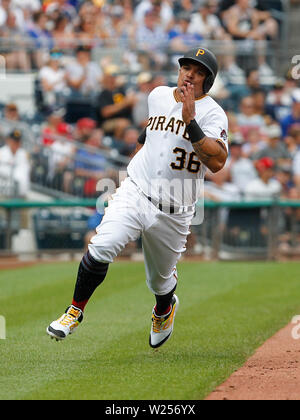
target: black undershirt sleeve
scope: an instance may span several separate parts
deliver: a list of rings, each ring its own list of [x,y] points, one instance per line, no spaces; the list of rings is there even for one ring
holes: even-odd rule
[[[142,145],[145,144],[146,136],[146,129],[145,127],[143,131],[138,138],[138,143]]]

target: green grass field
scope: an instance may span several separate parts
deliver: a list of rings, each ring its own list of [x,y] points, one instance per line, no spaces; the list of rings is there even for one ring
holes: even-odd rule
[[[48,337],[45,332],[47,325],[61,314],[71,300],[78,263],[62,263],[42,265],[14,270],[0,271],[0,315],[5,316],[7,325],[7,339],[0,341],[0,399],[59,399],[142,400],[147,399],[176,400],[203,399],[236,369],[243,365],[246,360],[263,342],[291,320],[292,316],[300,313],[300,263],[181,263],[178,268],[180,281],[177,291],[180,301],[173,337],[161,349],[154,351],[148,344],[153,297],[145,285],[143,264],[119,262],[111,266],[107,278],[87,306],[84,323],[76,333],[64,342],[58,343]]]

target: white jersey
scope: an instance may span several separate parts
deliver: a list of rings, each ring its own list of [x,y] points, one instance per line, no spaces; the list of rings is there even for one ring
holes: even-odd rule
[[[194,205],[200,197],[206,168],[200,161],[196,154],[186,131],[186,126],[182,119],[182,108],[183,104],[175,99],[175,88],[162,86],[153,90],[148,97],[149,120],[146,132],[146,140],[142,149],[137,153],[128,166],[128,174],[131,178],[145,194],[153,199],[166,205],[172,205],[178,207]],[[228,150],[228,121],[225,112],[210,96],[206,95],[195,101],[196,114],[195,119],[206,136],[214,138],[224,143]]]

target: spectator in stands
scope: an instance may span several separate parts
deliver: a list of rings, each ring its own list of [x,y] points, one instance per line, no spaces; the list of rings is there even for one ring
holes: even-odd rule
[[[300,88],[294,91],[292,95],[292,102],[291,113],[286,116],[282,121],[281,119],[281,125],[284,138],[288,133],[291,127],[295,125],[299,125],[300,123]]]
[[[248,96],[253,94],[253,92],[260,90],[261,86],[259,75],[259,72],[257,68],[251,69],[253,68],[249,69],[247,73],[246,78],[247,87],[249,92]]]
[[[228,122],[228,134],[229,142],[232,141],[232,140],[235,135],[239,135],[242,137],[241,133],[240,132],[240,128],[237,121],[237,117],[235,113],[230,111],[225,114],[227,114]],[[242,139],[243,141],[243,138]]]
[[[8,14],[11,12],[15,14],[17,26],[21,31],[25,29],[25,24],[24,13],[20,5],[15,2],[11,0],[1,0],[0,9],[0,27],[4,26],[7,19]]]
[[[136,127],[132,126],[126,128],[124,132],[122,144],[121,142],[118,149],[121,155],[131,158],[134,156],[136,148],[138,138],[140,134],[140,132]]]
[[[26,51],[26,33],[18,27],[17,22],[16,15],[16,11],[8,10],[6,14],[6,20],[3,25],[0,29],[0,36],[2,39],[2,48],[1,53],[5,58],[5,64],[7,70],[16,70],[29,71],[31,67],[29,57]]]
[[[108,18],[108,24],[106,28],[108,37],[110,38],[105,41],[110,44],[109,45],[127,48],[130,43],[134,38],[134,33],[136,29],[136,22],[133,21],[132,14],[132,10],[129,9],[120,5],[115,5],[111,7]]]
[[[66,67],[66,80],[68,85],[72,91],[72,95],[78,96],[95,94],[99,91],[102,78],[102,72],[99,65],[91,60],[91,48],[83,46],[79,46],[76,50],[76,59],[68,65]]]
[[[44,103],[49,106],[53,106],[56,102],[59,95],[66,94],[67,87],[66,80],[66,75],[65,70],[61,63],[63,56],[62,52],[58,50],[52,50],[50,53],[48,63],[42,67],[39,73],[39,77],[41,85],[43,91]]]
[[[22,9],[23,13],[33,14],[35,12],[41,9],[42,3],[41,5],[42,1],[40,0],[13,0],[12,2],[14,7]]]
[[[68,193],[72,193],[73,169],[73,161],[75,153],[75,147],[71,139],[69,134],[70,130],[66,123],[61,123],[58,128],[58,132],[59,136],[56,137],[54,142],[50,145],[49,150],[49,166],[48,181],[50,186],[55,189]]]
[[[173,3],[173,11],[175,16],[177,16],[181,13],[183,12],[191,14],[196,11],[197,7],[197,3],[196,5],[195,2],[191,0],[175,0]]]
[[[81,44],[90,48],[93,48],[101,44],[100,40],[108,38],[108,34],[103,27],[103,25],[98,25],[97,23],[96,16],[88,16],[81,20],[78,29],[77,34],[77,38]]]
[[[16,187],[16,194],[20,197],[26,197],[30,189],[30,162],[26,151],[22,147],[22,133],[18,130],[13,130],[8,136],[6,140],[6,145],[0,148],[0,178],[9,184],[14,183]]]
[[[55,48],[63,50],[64,49],[73,49],[76,45],[76,41],[75,34],[73,30],[73,26],[68,19],[64,14],[59,14],[54,21],[54,29],[52,30],[52,34]]]
[[[254,90],[253,89],[252,96],[251,94],[253,100],[255,113],[262,116],[266,122],[266,120],[271,120],[271,118],[267,115],[266,102],[266,93],[263,89],[259,88],[258,88]]]
[[[47,26],[48,22],[48,18],[46,14],[41,10],[34,13],[33,16],[32,26],[28,30],[28,34],[32,41],[33,45],[33,51],[32,49],[34,61],[37,68],[41,68],[44,63],[44,49],[48,50],[53,48],[54,45],[52,35]]]
[[[47,2],[45,9],[47,14],[51,19],[55,19],[57,16],[62,14],[66,16],[70,21],[74,21],[77,17],[77,12],[75,8],[71,3],[69,0],[54,0],[56,1]]]
[[[300,125],[296,125],[292,127],[291,127],[288,134],[284,139],[285,144],[288,151],[292,159],[294,158],[298,150],[298,145],[300,145]]]
[[[150,62],[149,63],[149,68],[160,70],[166,62],[166,56],[164,50],[168,43],[168,39],[166,31],[160,23],[157,23],[157,16],[152,8],[146,12],[143,20],[138,21],[138,26],[137,28],[135,42],[136,40],[136,48],[144,51],[148,54]]]
[[[281,191],[281,185],[278,180],[274,179],[275,171],[275,164],[273,160],[269,157],[265,157],[256,162],[256,168],[258,173],[258,177],[247,184],[245,191],[245,198],[250,201],[266,200],[270,200],[274,199],[279,198]]]
[[[214,39],[221,40],[231,39],[231,36],[224,30],[218,17],[216,16],[218,3],[217,4],[217,0],[205,0],[203,3],[201,2],[197,13],[192,14],[192,18],[189,27],[189,32],[197,34],[202,38],[207,39]]]
[[[223,13],[223,17],[227,30],[234,40],[243,40],[247,39],[258,40],[275,39],[278,33],[278,25],[275,19],[273,19],[268,11],[260,11],[252,7],[249,0],[236,0],[234,5]]]
[[[133,111],[133,118],[134,124],[138,127],[142,129],[147,126],[148,120],[148,97],[153,88],[152,84],[153,76],[148,72],[143,72],[138,75],[137,80],[137,84],[138,90],[136,95],[137,99],[136,103],[134,104]]]
[[[63,111],[59,110],[51,112],[48,116],[47,121],[43,124],[42,128],[41,141],[43,146],[49,146],[53,144],[56,138],[60,133],[59,131],[61,126],[64,122],[63,117]]]
[[[300,74],[297,71],[296,73],[296,77],[295,79],[294,68],[292,67],[286,72],[285,77],[285,83],[284,88],[285,86],[285,91],[291,95],[292,95],[295,90],[299,88],[299,81],[297,76]]]
[[[78,148],[75,156],[75,160],[74,164],[76,180],[74,181],[77,183],[79,177],[83,182],[83,192],[85,197],[94,197],[99,194],[96,189],[98,181],[105,178],[111,178],[113,170],[108,169],[108,161],[101,153],[103,134],[102,130],[98,129],[92,133],[92,134],[83,145],[82,148]]]
[[[127,93],[123,86],[118,86],[118,67],[114,65],[109,65],[104,70],[104,75],[102,83],[103,87],[103,90],[100,94],[98,99],[99,123],[107,135],[108,134],[113,135],[116,140],[122,140],[122,136],[125,129],[132,124],[132,111],[137,101],[137,96],[134,92]]]
[[[4,112],[4,119],[6,119],[8,121],[14,122],[18,122],[22,119],[21,118],[18,107],[15,103],[9,103],[5,105]]]
[[[159,19],[165,29],[172,21],[173,17],[173,13],[172,8],[169,2],[165,0],[142,0],[137,6],[135,10],[134,17],[137,23],[142,22],[146,15],[150,10],[153,10],[155,14]]]
[[[266,109],[268,114],[276,121],[280,121],[288,115],[290,111],[290,108],[292,104],[292,100],[290,92],[286,88],[286,84],[284,80],[278,79],[275,84],[272,90],[267,94],[266,101]]]
[[[277,124],[273,124],[268,126],[264,129],[266,134],[267,146],[253,155],[253,160],[259,160],[265,157],[268,157],[272,159],[275,165],[291,165],[291,157],[286,147],[285,143],[281,141],[282,132],[280,126]]]
[[[249,41],[260,41],[255,44],[252,44],[253,52],[257,54],[259,67],[258,69],[264,85],[271,85],[274,81],[274,74],[272,70],[266,63],[266,45],[264,41],[277,38],[278,34],[278,24],[276,20],[272,18],[269,11],[261,11],[251,6],[250,0],[235,0],[235,4],[223,13],[223,22],[227,30],[234,40],[246,41],[249,48]]]
[[[78,11],[78,18],[79,22],[86,19],[87,18],[98,15],[100,13],[101,15],[101,5],[99,2],[98,7],[96,2],[94,1],[83,1],[85,2],[81,2],[79,6],[77,7]]]
[[[278,180],[281,185],[281,191],[280,198],[285,199],[289,199],[291,190],[293,187],[292,173],[292,169],[291,165],[278,165],[276,171],[275,178]]]
[[[247,96],[241,100],[240,105],[240,112],[237,116],[237,121],[244,136],[246,136],[248,130],[252,127],[256,127],[260,128],[265,126],[265,122],[263,117],[256,113],[252,96]]]
[[[206,199],[214,201],[240,201],[240,195],[238,187],[228,180],[228,171],[225,167],[217,173],[213,174],[208,171],[206,176],[205,189],[204,193]]]
[[[253,159],[256,154],[258,153],[267,146],[267,144],[261,132],[260,128],[256,126],[257,127],[252,127],[247,130],[247,132],[245,136],[245,141],[242,147],[242,152],[244,157],[251,159]]]
[[[5,105],[2,116],[5,122],[5,124],[0,124],[0,146],[4,145],[5,141],[5,139],[12,130],[13,128],[17,128],[20,122],[21,122],[21,118],[17,105],[14,103],[9,103]]]
[[[221,76],[218,74],[214,82],[213,86],[210,90],[210,96],[218,102],[224,109],[228,109],[228,100],[231,96],[229,91],[226,86]]]
[[[97,126],[96,121],[90,118],[82,118],[77,121],[75,130],[74,134],[74,138],[77,142],[84,143],[90,138]]]
[[[46,13],[41,9],[37,11],[32,15],[32,20],[31,25],[28,29],[28,33],[35,42],[35,46],[41,48],[41,47],[48,48],[53,46],[52,35],[48,28],[49,19]]]
[[[173,51],[178,52],[184,52],[192,48],[203,39],[203,36],[201,35],[193,29],[190,28],[190,24],[191,20],[190,14],[186,13],[182,13],[175,18],[176,25],[172,27],[168,34],[170,47]]]
[[[219,76],[224,84],[226,89],[230,94],[224,105],[225,109],[227,109],[234,112],[238,112],[239,108],[239,104],[243,97],[249,96],[249,89],[247,85],[246,73],[243,69],[238,66],[236,60],[235,51],[231,44],[228,44],[226,51],[226,55],[220,57],[219,61],[220,63],[220,69]]]
[[[227,161],[226,166],[229,172],[229,179],[238,189],[242,196],[249,182],[257,178],[257,173],[253,161],[243,156],[242,149],[243,143],[241,140],[241,138],[236,136],[233,139],[230,144],[230,155]]]

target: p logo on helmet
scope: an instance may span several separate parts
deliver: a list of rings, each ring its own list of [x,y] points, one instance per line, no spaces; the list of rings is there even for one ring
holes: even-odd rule
[[[204,55],[205,53],[206,52],[202,49],[199,49],[196,54],[196,58],[197,57],[200,55]]]

